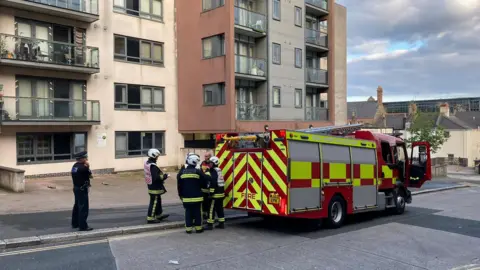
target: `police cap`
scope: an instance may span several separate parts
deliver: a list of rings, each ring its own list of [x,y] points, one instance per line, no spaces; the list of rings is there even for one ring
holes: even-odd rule
[[[83,151],[81,152],[80,152],[74,155],[74,156],[76,159],[80,159],[87,158],[88,156],[87,151]]]

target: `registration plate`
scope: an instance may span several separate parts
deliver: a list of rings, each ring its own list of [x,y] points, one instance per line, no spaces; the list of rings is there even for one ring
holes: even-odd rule
[[[273,193],[269,195],[269,204],[279,204],[280,202],[280,197],[277,193]]]

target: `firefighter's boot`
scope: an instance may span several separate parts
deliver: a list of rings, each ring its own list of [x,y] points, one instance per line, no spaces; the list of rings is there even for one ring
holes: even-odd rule
[[[225,229],[225,223],[223,222],[219,222],[219,224],[214,227],[220,229]]]
[[[213,224],[211,223],[207,223],[207,226],[204,227],[204,230],[213,230]]]

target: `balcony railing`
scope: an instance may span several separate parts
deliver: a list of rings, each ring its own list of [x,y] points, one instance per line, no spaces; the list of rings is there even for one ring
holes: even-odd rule
[[[316,30],[306,28],[305,31],[305,42],[308,43],[320,46],[327,47],[328,45],[327,39],[327,35],[326,34]]]
[[[306,81],[307,83],[324,84],[328,84],[328,72],[329,71],[320,69],[312,68],[306,68]]]
[[[235,72],[237,73],[255,76],[265,77],[266,76],[266,72],[267,64],[265,59],[253,58],[245,56],[239,55],[235,55]]]
[[[3,34],[0,34],[0,59],[16,60],[41,63],[64,65],[79,67],[99,69],[99,49],[95,47],[85,46],[59,42],[37,39],[26,37]]]
[[[267,106],[265,105],[252,104],[244,103],[237,103],[236,106],[236,110],[237,120],[258,121],[263,120],[267,120]]]
[[[86,13],[98,15],[98,1],[100,0],[26,0],[26,1],[38,3],[51,6],[67,9]]]
[[[258,32],[265,33],[267,29],[266,28],[266,16],[262,14],[258,13],[242,8],[235,6],[234,10],[235,14],[235,24],[241,26],[246,27]]]
[[[328,110],[327,108],[313,107],[306,107],[305,110],[305,120],[308,121],[327,121],[328,119]]]
[[[99,101],[87,100],[64,99],[50,98],[24,97],[3,97],[3,102],[0,100],[0,113],[2,122],[18,121],[19,122],[42,122],[46,121],[51,122],[100,122],[100,105]]]
[[[312,5],[322,9],[328,11],[328,5],[327,0],[305,0],[305,2]]]

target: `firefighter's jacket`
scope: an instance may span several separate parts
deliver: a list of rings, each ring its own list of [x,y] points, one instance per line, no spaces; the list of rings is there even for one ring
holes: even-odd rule
[[[214,199],[219,198],[224,198],[224,179],[222,171],[219,167],[212,167],[210,170],[211,179],[209,187],[209,191],[211,195]]]
[[[155,159],[153,159],[149,158],[145,163],[144,165],[144,169],[145,181],[148,187],[149,193],[150,194],[163,194],[167,192],[165,186],[164,187],[164,182],[168,175],[163,173],[161,169],[157,166]]]
[[[211,176],[210,174],[212,166],[212,164],[206,161],[203,161],[201,164],[201,169],[207,176]],[[209,187],[207,184],[207,187],[203,188],[202,187],[202,192],[206,194],[207,196],[209,193]]]
[[[195,168],[195,166],[188,165],[188,167],[180,171],[177,177],[177,184],[178,194],[181,199],[183,203],[195,203],[203,201],[203,196],[202,189],[206,189],[208,186],[211,178],[207,175],[200,169]]]

